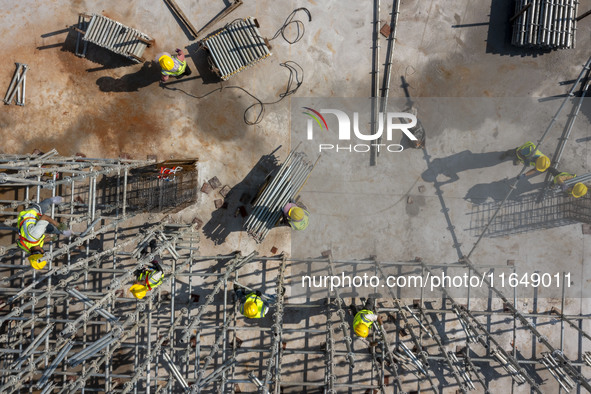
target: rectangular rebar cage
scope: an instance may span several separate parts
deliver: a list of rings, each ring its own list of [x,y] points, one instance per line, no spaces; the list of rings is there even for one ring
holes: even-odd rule
[[[290,283],[299,279],[291,273],[291,264],[305,262],[281,256],[260,257],[257,253],[210,256],[198,256],[198,232],[189,225],[163,222],[158,214],[130,211],[126,193],[115,193],[120,199],[101,201],[101,177],[109,177],[125,192],[132,170],[154,165],[150,162],[59,157],[54,151],[44,155],[0,156],[3,231],[0,266],[0,392],[74,393],[79,392],[142,393],[216,392],[221,393],[252,392],[268,393],[315,392],[331,393],[437,391],[449,390],[490,392],[527,389],[539,393],[588,389],[591,355],[585,351],[591,338],[585,331],[589,317],[563,298],[532,309],[514,297],[489,286],[489,299],[475,300],[468,289],[463,298],[453,297],[443,288],[439,298],[404,299],[394,288],[377,295],[377,310],[384,324],[376,323],[367,341],[354,338],[352,303],[340,290],[318,289],[319,300],[291,298]],[[59,194],[67,201],[53,206],[50,214],[59,221],[67,221],[79,236],[46,241],[47,266],[41,271],[32,270],[23,252],[8,248],[14,240],[14,220],[19,207]],[[126,290],[134,281],[134,271],[148,265],[159,254],[165,271],[164,283],[138,301]],[[260,319],[245,319],[233,291],[236,287],[261,291],[272,304],[267,317]],[[387,266],[429,274],[447,266],[420,261],[390,262],[367,259],[352,262],[372,268],[376,276],[383,278]],[[352,261],[334,260],[329,252],[306,261],[325,264],[332,275],[340,275],[339,266]],[[482,267],[465,258],[452,266],[476,275],[502,267]],[[539,342],[538,348],[526,350],[524,343]]]

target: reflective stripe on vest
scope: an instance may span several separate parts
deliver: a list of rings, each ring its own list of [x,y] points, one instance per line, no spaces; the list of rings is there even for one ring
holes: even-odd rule
[[[373,314],[373,312],[365,309],[360,311],[355,315],[353,323],[353,328],[357,327],[360,323],[361,324],[365,325],[368,329],[368,330],[372,327],[373,322],[365,318],[365,315],[372,314]]]
[[[520,147],[516,149],[517,158],[521,163],[525,163],[526,158],[528,160],[527,164],[531,166],[535,166],[536,159],[542,155],[540,151],[536,149],[536,145],[529,141]],[[533,150],[533,155],[532,153]]]
[[[34,209],[29,210],[21,211],[17,219],[17,225],[19,232],[19,238],[17,241],[17,246],[29,253],[31,253],[31,248],[38,246],[42,248],[45,235],[43,235],[38,239],[30,235],[28,231],[28,227],[32,225],[34,226],[42,215]]]
[[[147,269],[147,270],[143,272],[138,276],[137,281],[142,284],[143,284],[150,290],[157,287],[162,284],[164,276],[162,272],[151,269]],[[161,273],[160,278],[156,280],[152,277],[159,272]]]
[[[187,65],[186,61],[181,61],[175,56],[177,55],[174,55],[170,57],[172,58],[174,63],[174,67],[170,70],[166,70],[162,69],[162,74],[166,75],[175,76],[181,75],[185,70]]]
[[[257,307],[257,314],[253,317],[256,318],[261,318],[265,316],[265,310],[264,303],[261,298],[262,297],[257,296],[256,293],[250,293],[246,298],[244,302],[241,307],[241,312],[244,316],[244,306],[247,302],[251,301],[255,302],[255,304]]]

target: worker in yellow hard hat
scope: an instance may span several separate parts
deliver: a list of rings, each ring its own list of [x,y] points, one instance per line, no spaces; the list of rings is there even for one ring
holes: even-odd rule
[[[234,289],[237,299],[240,303],[240,312],[246,317],[252,319],[265,317],[269,309],[269,304],[263,297],[262,293],[259,291],[248,291],[243,287],[237,284],[234,284]],[[265,298],[269,298],[266,295]]]
[[[541,173],[546,171],[550,167],[551,163],[550,159],[536,148],[536,146],[533,142],[529,141],[517,148],[508,150],[501,155],[501,160],[507,157],[512,156],[514,160],[514,164],[517,165],[520,163],[535,167],[534,168],[519,176],[522,177],[533,175],[535,173]]]
[[[561,172],[551,166],[548,170],[553,177],[554,184],[560,186],[562,190],[571,196],[575,198],[579,198],[585,196],[588,190],[587,186],[579,181],[570,187],[564,183],[568,180],[576,178],[576,174],[571,174],[567,172]]]
[[[29,208],[19,212],[17,219],[17,227],[19,236],[16,242],[17,246],[29,254],[28,260],[33,268],[39,270],[44,268],[47,262],[43,257],[44,253],[43,247],[45,239],[45,234],[59,234],[70,237],[73,233],[67,227],[65,223],[60,224],[50,216],[46,214],[50,211],[52,205],[62,203],[64,198],[57,196],[43,200],[40,204],[34,203]]]
[[[306,229],[308,225],[309,221],[309,212],[302,207],[290,202],[283,209],[283,213],[285,221],[289,224],[292,229],[300,231]]]
[[[191,70],[187,64],[184,53],[180,49],[176,49],[176,55],[172,55],[166,52],[163,52],[157,55],[157,60],[161,68],[161,75],[162,73],[161,81],[164,82],[168,80],[170,75],[179,78],[185,75],[191,75]]]
[[[146,267],[143,269],[136,272],[136,281],[129,290],[137,299],[142,299],[147,293],[149,291],[159,286],[163,283],[164,275],[164,270],[160,264],[159,257],[158,257],[150,263],[151,267]]]
[[[368,335],[372,326],[376,321],[380,324],[382,324],[382,321],[380,317],[372,311],[375,307],[375,299],[369,297],[363,308],[356,313],[353,322],[353,330],[356,336],[363,338],[367,338]],[[355,310],[357,310],[354,299],[353,298],[352,307]]]

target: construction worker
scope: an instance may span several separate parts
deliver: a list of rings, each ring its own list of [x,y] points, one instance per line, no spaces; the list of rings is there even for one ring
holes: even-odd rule
[[[43,269],[47,262],[43,257],[44,253],[43,246],[46,233],[51,234],[60,234],[66,236],[72,236],[72,231],[68,229],[65,223],[61,224],[46,214],[50,209],[53,204],[58,204],[63,201],[63,197],[57,196],[43,200],[40,204],[33,203],[31,207],[20,212],[17,219],[17,226],[19,234],[19,238],[16,242],[17,246],[29,254],[28,260],[33,268],[37,270]]]
[[[353,329],[356,336],[366,339],[373,324],[376,320],[380,325],[383,323],[380,317],[372,311],[375,307],[375,299],[369,297],[362,309],[356,312],[353,322]],[[354,299],[353,298],[352,307],[355,310],[357,310]]]
[[[164,271],[162,268],[160,258],[158,257],[150,263],[152,267],[146,267],[142,270],[136,271],[136,281],[129,290],[138,300],[144,298],[147,292],[161,285],[164,278]]]
[[[264,297],[260,291],[251,291],[247,293],[245,288],[235,284],[234,289],[236,296],[241,305],[240,307],[240,311],[245,317],[250,318],[263,318],[267,313],[269,309],[269,303],[261,297]]]
[[[160,53],[157,58],[162,70],[161,69],[162,76],[160,81],[165,82],[169,79],[169,76],[174,76],[180,78],[184,75],[190,75],[191,71],[185,59],[185,55],[183,53],[180,49],[176,49],[176,55],[171,55],[166,52]]]
[[[529,141],[515,149],[511,149],[503,153],[500,158],[502,160],[513,155],[514,165],[517,165],[518,163],[525,164],[529,166],[534,166],[535,168],[530,170],[525,173],[520,175],[519,178],[529,176],[537,172],[545,172],[550,166],[551,162],[549,158],[537,149],[535,144]]]
[[[309,212],[303,208],[294,203],[290,202],[283,208],[283,212],[284,218],[287,223],[293,229],[299,231],[304,230],[307,228],[309,221]]]
[[[562,190],[571,196],[575,198],[579,198],[585,196],[588,189],[586,185],[580,182],[578,182],[569,188],[565,183],[565,181],[576,178],[576,174],[572,174],[565,172],[561,172],[551,166],[548,170],[553,177],[553,183],[560,186]]]

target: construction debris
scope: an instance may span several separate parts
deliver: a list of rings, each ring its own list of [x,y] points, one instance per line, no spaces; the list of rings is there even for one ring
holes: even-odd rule
[[[94,14],[80,14],[79,17],[78,27],[73,27],[74,30],[78,32],[76,50],[76,55],[82,57],[86,57],[87,43],[89,42],[121,55],[137,63],[144,62],[143,54],[146,48],[151,46],[154,42],[150,37],[139,31],[104,16],[92,13]],[[83,48],[80,52],[79,43],[81,37],[84,42]],[[89,21],[85,21],[88,17]]]
[[[207,51],[213,62],[213,66],[212,70],[223,80],[228,80],[234,75],[254,65],[263,59],[271,56],[270,47],[267,40],[263,38],[258,29],[259,25],[257,20],[253,18],[248,18],[244,19],[239,19],[227,25],[215,33],[208,36],[200,43],[201,47]]]
[[[548,0],[519,0],[515,2],[515,14],[511,19],[513,26],[512,44],[519,47],[530,47],[544,49],[556,49],[575,48],[576,17],[579,1],[575,0],[566,0],[562,1]]]

